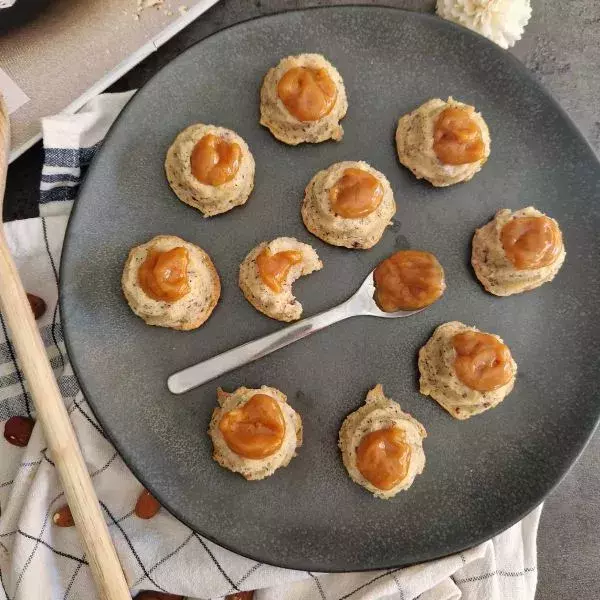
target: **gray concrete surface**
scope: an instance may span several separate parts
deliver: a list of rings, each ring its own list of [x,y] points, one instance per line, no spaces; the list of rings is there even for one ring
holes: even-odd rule
[[[523,39],[512,51],[552,93],[579,127],[596,151],[600,154],[600,0],[532,0],[533,15]],[[581,458],[546,501],[539,532],[539,580],[537,598],[541,600],[598,600],[600,596],[600,435],[598,430]],[[345,0],[223,0],[216,6],[110,88],[116,91],[140,86],[158,69],[191,44],[228,25],[257,16],[304,6],[349,3]],[[5,218],[20,218],[36,215],[41,149],[39,144],[10,166],[7,197],[5,203]],[[433,11],[435,0],[369,0],[362,4],[386,4],[412,10]]]

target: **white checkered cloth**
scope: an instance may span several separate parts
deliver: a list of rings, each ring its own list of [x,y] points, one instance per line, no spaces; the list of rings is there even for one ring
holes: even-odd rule
[[[456,555],[414,567],[374,572],[326,575],[280,569],[242,558],[204,539],[162,509],[152,520],[140,520],[132,511],[142,487],[128,469],[102,431],[80,391],[67,357],[57,306],[57,272],[68,215],[83,172],[114,119],[133,93],[100,95],[75,116],[60,115],[43,120],[45,160],[41,178],[40,217],[6,224],[6,234],[26,289],[46,300],[48,310],[38,324],[77,435],[133,595],[141,589],[156,589],[194,598],[218,598],[240,590],[258,590],[255,600],[373,600],[383,598],[394,600],[533,600],[536,586],[536,535],[541,506],[504,533],[483,544]],[[65,501],[41,428],[37,424],[27,448],[18,448],[0,439],[0,600],[92,600],[97,597],[86,559],[75,528],[58,528],[52,524],[51,516]],[[14,415],[35,415],[26,384],[19,370],[4,322],[0,319],[0,422]]]

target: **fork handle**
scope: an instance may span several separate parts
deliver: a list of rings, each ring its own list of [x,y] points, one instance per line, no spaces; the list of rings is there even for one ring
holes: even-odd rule
[[[168,389],[175,394],[181,394],[210,381],[222,375],[256,360],[303,338],[332,324],[358,314],[352,308],[349,300],[338,306],[309,318],[300,321],[273,333],[230,350],[204,361],[175,373],[168,378],[167,383]]]

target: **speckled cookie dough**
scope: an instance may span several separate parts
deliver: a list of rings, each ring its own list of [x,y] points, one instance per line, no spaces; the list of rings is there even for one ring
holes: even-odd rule
[[[425,456],[422,444],[427,434],[424,426],[409,414],[401,410],[400,405],[384,395],[381,383],[367,393],[365,404],[345,419],[340,430],[338,444],[341,451],[344,465],[353,481],[370,491],[376,497],[384,499],[391,498],[403,490],[407,490],[412,484],[416,476],[423,472],[425,465]],[[376,487],[362,475],[357,466],[357,449],[364,436],[372,432],[392,427],[399,428],[404,432],[404,442],[410,446],[409,466],[405,477],[389,490],[382,490]]]
[[[263,386],[258,389],[253,389],[241,387],[231,393],[223,392],[220,387],[217,391],[218,408],[214,408],[208,432],[213,444],[213,457],[215,461],[225,468],[240,474],[248,480],[260,480],[272,475],[278,468],[287,466],[296,454],[296,450],[302,445],[302,421],[300,416],[288,405],[286,396],[280,391],[274,388]],[[284,439],[280,447],[274,454],[261,459],[251,459],[238,455],[229,448],[219,428],[219,424],[224,414],[231,411],[243,407],[255,394],[263,394],[269,396],[275,400],[281,410],[285,423]]]
[[[304,223],[308,230],[322,240],[331,245],[357,249],[367,249],[373,247],[381,238],[387,226],[391,224],[391,220],[396,213],[396,205],[390,183],[384,175],[363,161],[345,161],[339,163],[335,163],[325,170],[319,171],[311,180],[306,187],[301,212]],[[333,212],[330,200],[330,190],[340,179],[347,169],[359,169],[369,173],[378,179],[383,189],[383,196],[380,204],[372,213],[360,218],[345,218]]]
[[[159,235],[148,242],[133,248],[130,252],[125,264],[122,276],[122,288],[126,299],[133,312],[140,317],[148,324],[182,330],[188,330],[198,328],[209,318],[219,299],[221,286],[218,274],[208,254],[197,246],[175,236]],[[176,302],[158,301],[147,295],[139,284],[138,277],[139,268],[143,264],[151,250],[164,252],[180,246],[187,250],[189,258],[187,271],[189,292]]]
[[[420,349],[418,363],[420,374],[420,392],[426,396],[430,396],[435,400],[456,419],[463,420],[483,412],[498,405],[512,391],[517,373],[517,365],[511,355],[510,360],[510,367],[512,374],[509,382],[495,390],[483,392],[472,389],[460,381],[454,368],[456,353],[452,341],[456,334],[467,331],[480,332],[476,328],[454,321],[439,326],[425,345]],[[490,334],[499,341],[504,342],[498,335]]]
[[[226,128],[198,123],[190,126],[179,133],[167,152],[165,163],[165,172],[170,186],[181,201],[197,209],[206,217],[217,215],[228,211],[237,206],[242,205],[248,200],[254,186],[255,161],[245,141],[235,132]],[[212,134],[228,142],[237,144],[241,150],[241,161],[238,171],[231,180],[219,185],[209,185],[201,182],[192,174],[191,163],[192,152],[197,143],[207,134]]]
[[[528,207],[514,212],[508,209],[499,210],[494,218],[484,226],[476,230],[472,244],[472,265],[478,279],[487,291],[498,296],[507,296],[531,290],[553,280],[565,261],[566,254],[561,235],[561,246],[557,256],[552,264],[538,268],[517,270],[507,257],[501,242],[500,235],[503,227],[512,219],[522,217],[536,217],[547,216],[533,207]],[[558,223],[552,218],[557,227]]]
[[[433,185],[437,187],[443,187],[470,180],[483,166],[490,154],[490,137],[488,127],[480,113],[475,112],[474,107],[457,101],[450,97],[447,102],[437,98],[428,101],[415,110],[403,116],[399,120],[396,135],[397,152],[400,162],[414,173],[417,179],[426,179]],[[468,110],[472,120],[479,126],[484,146],[484,157],[476,162],[459,165],[444,164],[438,158],[433,148],[434,140],[434,129],[438,116],[447,108],[460,108]]]
[[[321,269],[323,265],[316,252],[310,245],[300,242],[294,238],[281,237],[269,242],[263,242],[250,251],[240,266],[239,279],[239,285],[247,300],[258,310],[269,317],[282,321],[288,322],[298,320],[302,313],[302,305],[294,296],[291,289],[294,281],[300,277]],[[282,285],[283,290],[277,293],[267,286],[260,276],[257,263],[257,258],[266,247],[271,254],[289,251],[299,251],[302,255],[302,261],[291,266],[286,278]]]
[[[296,145],[304,142],[317,143],[331,139],[338,141],[342,139],[343,129],[339,122],[346,115],[348,104],[344,84],[341,76],[335,67],[320,54],[301,54],[296,56],[289,56],[281,60],[276,67],[270,69],[265,76],[260,93],[260,123],[269,129],[276,138],[289,145]],[[335,102],[329,113],[315,121],[301,121],[291,114],[278,95],[278,85],[281,78],[291,69],[301,67],[318,70],[323,69],[336,86],[337,92]]]

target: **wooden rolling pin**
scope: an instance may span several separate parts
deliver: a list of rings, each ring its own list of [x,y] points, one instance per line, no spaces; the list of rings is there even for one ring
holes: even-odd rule
[[[85,553],[102,600],[130,600],[131,596],[82,455],[29,304],[18,273],[8,248],[4,234],[4,228],[0,217],[0,310],[5,318],[35,405],[38,420],[42,425],[47,443],[60,478],[76,526],[81,536]],[[10,129],[8,113],[3,97],[0,92],[0,215],[2,211],[6,181],[10,143]]]

